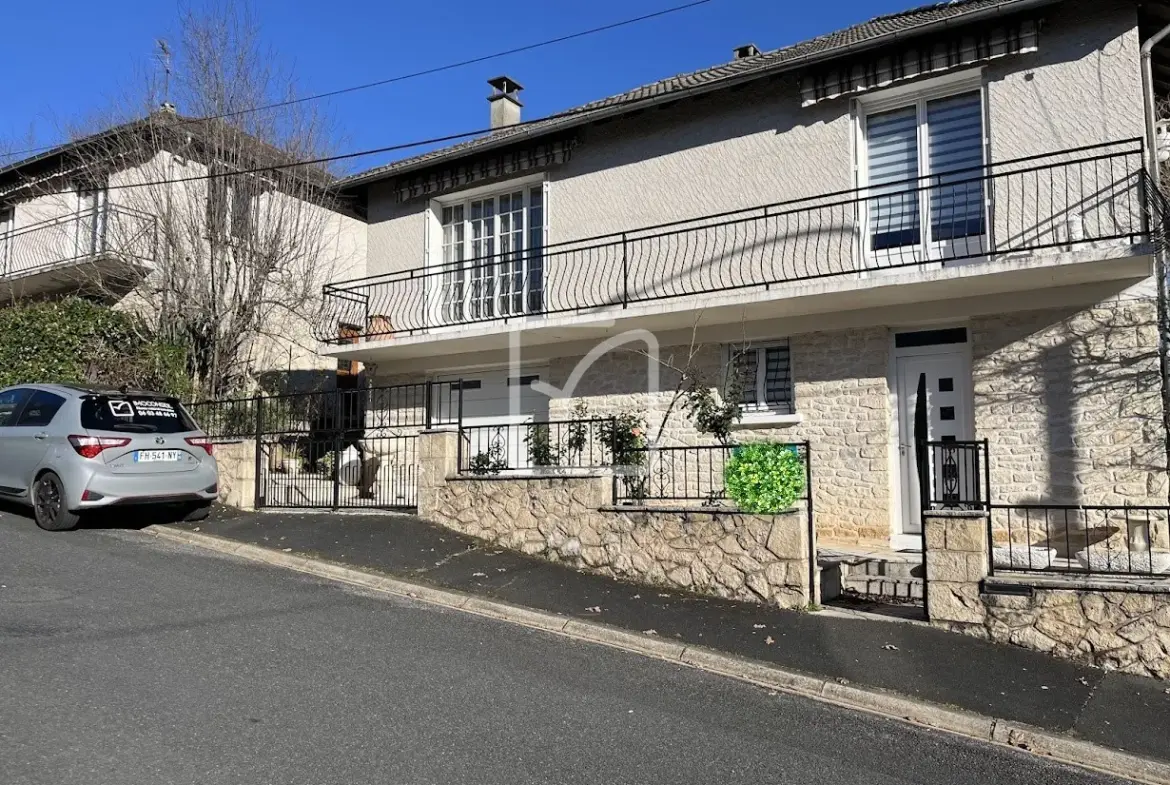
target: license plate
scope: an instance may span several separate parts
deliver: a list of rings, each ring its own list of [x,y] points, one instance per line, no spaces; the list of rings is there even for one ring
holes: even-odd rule
[[[141,450],[133,453],[133,461],[137,463],[158,462],[176,462],[182,460],[183,452],[178,450]]]

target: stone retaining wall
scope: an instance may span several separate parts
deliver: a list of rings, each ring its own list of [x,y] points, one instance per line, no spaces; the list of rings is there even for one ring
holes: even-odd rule
[[[716,508],[681,509],[609,506],[612,495],[612,476],[458,477],[455,472],[456,433],[427,431],[420,436],[421,478],[419,492],[419,514],[427,520],[499,545],[596,573],[659,586],[789,608],[804,607],[815,600],[809,582],[809,544],[806,517],[798,511],[772,516],[752,515]]]
[[[988,579],[987,520],[984,513],[933,512],[925,516],[927,552],[928,612],[932,624],[982,637],[1001,643],[1011,643],[1098,666],[1170,680],[1170,580],[1127,578],[1096,578],[1055,574],[1029,575],[999,575]],[[1031,595],[1004,594],[1023,590]]]
[[[1109,591],[1103,586],[1097,589],[1035,588],[1033,597],[990,594],[984,597],[987,613],[983,625],[990,639],[1024,646],[1068,658],[1088,661],[1101,667],[1170,680],[1170,588],[1169,584],[1161,591]]]

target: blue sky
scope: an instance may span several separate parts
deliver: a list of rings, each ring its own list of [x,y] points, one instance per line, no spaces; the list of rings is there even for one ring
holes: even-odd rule
[[[522,54],[328,100],[327,108],[337,119],[343,150],[371,148],[483,127],[488,116],[486,79],[505,72],[524,85],[525,118],[539,117],[668,76],[727,61],[734,46],[752,41],[766,51],[882,14],[921,4],[912,0],[837,0],[831,3],[788,0],[713,0],[705,5],[635,25]],[[419,70],[557,36],[682,4],[682,0],[512,0],[497,4],[468,0],[418,3],[401,0],[251,0],[267,42],[293,65],[303,93],[317,92]],[[19,149],[59,141],[63,127],[107,107],[152,64],[155,39],[175,36],[176,0],[58,0],[14,4],[5,10],[6,30],[43,31],[39,34],[8,34],[0,51],[0,71],[9,76],[0,83],[0,139]],[[384,162],[386,156],[360,159],[347,168],[363,169]]]

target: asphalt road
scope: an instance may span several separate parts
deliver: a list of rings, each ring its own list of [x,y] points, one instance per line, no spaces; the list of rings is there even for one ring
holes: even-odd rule
[[[164,783],[313,783],[456,783],[774,783],[779,784],[1080,785],[1120,782],[998,747],[980,744],[759,689],[685,668],[421,604],[368,596],[290,573],[164,545],[131,530],[92,530],[55,534],[40,531],[28,520],[0,511],[0,780],[7,785],[128,785]]]

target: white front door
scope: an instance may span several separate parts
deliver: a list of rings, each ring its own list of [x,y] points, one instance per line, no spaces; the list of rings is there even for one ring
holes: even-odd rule
[[[901,500],[902,533],[921,533],[920,485],[916,459],[916,416],[920,389],[925,391],[926,437],[928,441],[965,441],[973,438],[972,387],[969,359],[964,346],[949,345],[930,352],[930,347],[921,347],[913,354],[897,356],[898,442]],[[942,471],[942,467],[931,466],[930,472]]]

